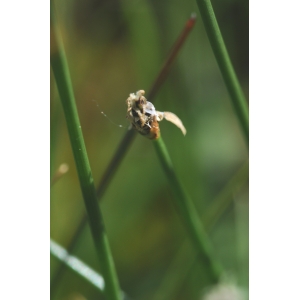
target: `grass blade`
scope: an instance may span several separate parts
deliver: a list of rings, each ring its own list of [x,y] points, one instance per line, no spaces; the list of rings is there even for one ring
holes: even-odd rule
[[[53,46],[51,56],[51,65],[61,100],[65,116],[74,157],[76,164],[79,179],[89,222],[95,246],[100,262],[102,272],[105,279],[105,285],[104,292],[108,299],[120,299],[120,295],[118,283],[113,261],[110,251],[108,242],[104,227],[103,220],[97,201],[96,192],[85,146],[80,124],[76,106],[69,72],[63,46],[57,26],[55,22],[53,7],[51,7],[51,45]]]
[[[249,115],[248,110],[247,103],[237,78],[224,43],[212,6],[210,0],[196,0],[210,43],[218,64],[223,77],[225,83],[229,93],[236,113],[240,123],[246,139],[247,145],[249,138]]]
[[[223,272],[222,268],[220,264],[215,257],[213,252],[213,248],[207,235],[204,229],[204,227],[198,215],[193,203],[189,197],[186,193],[183,187],[177,177],[174,170],[172,162],[166,147],[161,137],[153,141],[155,148],[162,166],[166,174],[173,192],[176,206],[179,214],[182,218],[193,242],[200,254],[203,255],[204,259],[207,264],[211,276],[214,283],[218,282]]]
[[[177,292],[182,288],[182,285],[189,272],[196,263],[197,259],[197,255],[191,251],[189,242],[187,238],[178,250],[173,260],[166,271],[164,276],[154,294],[151,298],[155,299],[172,299]],[[247,160],[233,177],[228,182],[218,195],[213,199],[212,204],[207,208],[201,216],[206,231],[210,232],[217,221],[224,213],[230,204],[234,204],[234,198],[232,195],[239,192],[245,185],[248,178],[249,164]],[[186,259],[188,252],[189,260]]]
[[[51,255],[60,261],[91,284],[93,285],[103,293],[105,284],[103,276],[98,273],[82,261],[76,257],[68,253],[68,251],[57,243],[54,240],[50,239],[50,251]],[[129,299],[123,291],[121,291],[122,299]]]
[[[191,30],[194,26],[196,19],[193,13],[186,23],[182,31],[173,46],[167,59],[163,65],[154,83],[150,89],[149,92],[148,100],[154,102],[154,98],[157,92],[165,80],[169,72],[171,66],[176,58]],[[97,195],[100,201],[103,196],[106,190],[122,161],[134,138],[137,134],[135,130],[130,130],[125,134],[118,147],[113,157],[105,171],[99,184],[97,190]],[[67,248],[71,254],[76,244],[78,239],[82,232],[86,224],[87,220],[86,215],[83,215],[78,227]],[[62,263],[54,277],[53,275],[52,285],[52,290],[55,290],[58,283],[62,275],[64,269],[64,265]]]
[[[71,255],[62,247],[54,241],[51,238],[50,243],[50,253],[56,258],[62,262],[71,269],[89,282],[97,288],[102,292],[104,291],[104,278],[99,274],[80,260],[76,257]]]

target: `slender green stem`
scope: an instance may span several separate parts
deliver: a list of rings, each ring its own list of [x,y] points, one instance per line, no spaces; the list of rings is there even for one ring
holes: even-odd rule
[[[174,294],[180,289],[184,280],[191,268],[195,265],[197,258],[194,252],[191,251],[187,238],[182,244],[174,258],[166,271],[164,276],[154,294],[153,299],[172,299]],[[238,193],[245,184],[248,178],[249,164],[248,159],[232,178],[228,182],[218,195],[213,199],[212,203],[208,208],[201,216],[206,231],[210,232],[213,226],[222,215],[228,206],[233,203],[233,194]],[[186,259],[188,252],[189,260]]]
[[[174,44],[167,59],[163,65],[159,73],[149,91],[147,97],[148,101],[154,102],[156,94],[162,85],[166,78],[174,61],[183,45],[187,37],[194,26],[196,19],[196,17],[193,13],[186,23],[182,31],[177,39]],[[125,155],[133,139],[136,135],[135,131],[132,130],[127,132],[118,147],[101,180],[98,186],[97,191],[97,195],[99,199],[101,199],[105,191],[117,169]]]
[[[154,145],[160,161],[169,181],[172,190],[175,197],[175,203],[179,213],[182,218],[193,241],[196,247],[196,248],[203,257],[210,271],[211,276],[213,282],[218,282],[223,271],[221,266],[215,257],[214,254],[213,248],[207,235],[204,229],[204,227],[198,215],[195,207],[193,203],[185,191],[181,183],[178,179],[175,173],[172,162],[166,147],[161,137],[154,141]]]
[[[54,75],[61,100],[65,116],[73,153],[76,164],[79,179],[82,193],[93,238],[100,262],[101,268],[105,281],[104,293],[108,299],[120,299],[120,295],[118,283],[113,261],[110,251],[102,216],[98,205],[95,187],[81,129],[71,82],[70,76],[64,51],[59,31],[56,24],[52,6],[51,9],[51,45],[53,46],[51,56],[51,64]]]
[[[187,21],[182,31],[177,39],[174,44],[167,59],[163,65],[159,73],[151,87],[147,96],[148,101],[154,102],[156,94],[162,85],[166,78],[174,61],[183,45],[187,37],[194,26],[196,19],[195,14],[192,14],[190,18]],[[117,169],[125,155],[133,139],[136,135],[135,131],[131,130],[126,133],[115,153],[115,154],[108,166],[98,186],[97,191],[97,195],[99,199],[101,199],[105,191]]]
[[[248,145],[249,133],[249,119],[247,103],[239,83],[232,65],[221,34],[210,0],[196,0],[198,5],[207,34],[212,48],[217,61],[225,83],[231,98],[234,108],[239,120],[245,136]]]
[[[182,48],[186,39],[194,25],[196,20],[194,13],[187,21],[182,31],[173,46],[167,59],[163,65],[157,77],[149,91],[147,98],[150,101],[154,102],[156,93],[162,85],[166,78],[169,72],[171,67],[179,52]],[[107,188],[121,163],[135,136],[136,136],[136,132],[133,130],[129,130],[125,135],[121,141],[110,162],[104,173],[100,182],[97,189],[97,195],[100,201],[101,200]],[[86,215],[83,215],[79,224],[78,228],[76,228],[75,233],[72,238],[67,248],[71,254],[86,224],[87,219]],[[62,263],[53,277],[51,284],[53,292],[55,290],[59,282],[65,267]]]

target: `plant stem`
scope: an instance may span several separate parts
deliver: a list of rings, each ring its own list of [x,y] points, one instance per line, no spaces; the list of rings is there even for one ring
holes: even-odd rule
[[[172,190],[175,197],[175,204],[178,210],[178,212],[182,218],[186,226],[191,238],[200,254],[203,255],[205,261],[210,271],[211,276],[214,283],[218,282],[223,271],[221,266],[215,257],[213,253],[213,248],[207,235],[204,229],[204,227],[198,215],[195,207],[193,203],[185,191],[181,183],[178,179],[175,173],[172,162],[166,147],[161,137],[154,141],[154,145],[160,161],[163,168],[169,181]]]
[[[52,5],[51,6],[51,44],[53,47],[51,55],[51,64],[54,75],[61,100],[67,124],[70,139],[79,179],[82,193],[84,199],[87,215],[96,249],[100,262],[101,268],[105,281],[104,293],[108,299],[120,299],[120,294],[118,282],[105,230],[102,216],[98,205],[95,187],[90,167],[82,133],[78,115],[69,72],[63,46],[57,26]]]
[[[161,86],[162,84],[165,80],[174,61],[178,54],[179,50],[181,50],[184,43],[190,32],[193,28],[195,24],[196,20],[196,15],[194,14],[193,13],[187,21],[181,33],[175,42],[173,46],[167,59],[163,65],[147,96],[148,101],[153,102],[153,100],[152,100]]]
[[[167,59],[163,65],[160,71],[148,93],[147,98],[149,102],[154,102],[156,94],[162,85],[166,78],[174,61],[182,47],[187,37],[194,26],[196,19],[195,15],[193,13],[186,23],[181,33],[175,42],[169,55]],[[100,200],[105,191],[111,180],[127,151],[133,139],[136,135],[136,131],[130,130],[125,135],[118,147],[100,182],[97,189],[97,195]]]
[[[239,120],[246,139],[247,145],[249,141],[249,115],[248,110],[247,103],[239,83],[232,65],[221,34],[210,0],[196,0],[210,43],[218,64],[224,80],[232,101],[234,108]]]
[[[170,264],[152,298],[155,299],[170,299],[174,298],[174,294],[180,289],[188,273],[196,263],[197,257],[195,253],[191,252],[189,240],[186,238],[182,245],[178,250],[174,258]],[[248,159],[232,178],[227,183],[216,197],[212,201],[210,206],[201,215],[203,224],[206,231],[210,232],[217,221],[224,213],[228,206],[234,202],[233,196],[232,195],[239,192],[245,184],[248,178],[249,164]],[[186,258],[188,252],[188,261]],[[180,268],[180,272],[176,271]]]
[[[182,47],[186,39],[194,25],[196,20],[193,14],[188,20],[185,25],[183,29],[173,46],[167,59],[163,65],[157,77],[149,91],[147,98],[149,101],[154,102],[156,93],[162,85],[166,78],[169,72],[170,68]],[[99,200],[101,200],[107,188],[121,163],[134,138],[138,134],[133,130],[129,130],[125,135],[121,141],[116,151],[104,173],[100,182],[97,189],[97,195]],[[74,234],[67,248],[71,254],[86,224],[87,219],[86,215],[82,215],[81,221],[76,229]],[[52,291],[56,290],[58,284],[65,268],[65,267],[62,263],[53,277],[51,284]]]

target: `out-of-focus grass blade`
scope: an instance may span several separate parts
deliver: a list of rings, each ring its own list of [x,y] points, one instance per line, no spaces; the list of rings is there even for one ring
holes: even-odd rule
[[[205,28],[207,34],[213,51],[223,77],[225,83],[229,93],[236,113],[240,123],[246,139],[247,144],[248,146],[249,134],[249,116],[247,103],[240,85],[237,78],[230,59],[224,42],[216,19],[212,5],[210,0],[196,0]]]
[[[156,290],[152,298],[156,300],[161,299],[172,299],[181,286],[189,272],[195,264],[198,257],[194,252],[191,252],[189,240],[187,238],[182,244],[167,270],[159,286]],[[232,178],[228,182],[225,186],[212,202],[212,204],[201,215],[206,232],[210,232],[213,226],[222,215],[229,205],[234,202],[234,193],[238,193],[245,185],[248,178],[249,164],[248,159]],[[188,252],[189,260],[186,259]]]
[[[67,251],[67,250],[62,247],[54,241],[51,238],[50,243],[50,253],[55,257],[65,264],[67,266],[78,274],[96,287],[102,292],[104,291],[104,278],[90,267],[74,256],[70,255]]]
[[[109,299],[120,300],[120,295],[119,286],[113,261],[104,227],[103,219],[98,205],[95,187],[87,154],[76,106],[71,80],[63,46],[58,28],[56,22],[54,12],[53,2],[51,0],[51,55],[50,59],[53,72],[63,108],[75,162],[87,213],[89,223],[93,239],[96,249],[105,283],[104,294]]]
[[[186,23],[182,31],[173,46],[168,57],[162,67],[154,83],[149,91],[149,95],[148,100],[154,102],[154,97],[161,86],[165,80],[169,72],[171,66],[185,42],[188,35],[194,26],[196,19],[195,14],[192,14]],[[97,195],[100,201],[113,177],[121,163],[128,149],[137,133],[133,130],[129,130],[125,135],[121,141],[113,157],[105,171],[99,184],[97,190]],[[79,237],[85,226],[87,219],[85,215],[84,215],[78,227],[75,231],[75,233],[68,247],[67,247],[69,252],[72,252],[76,244]],[[63,263],[53,278],[52,285],[54,291],[63,272],[64,267]]]
[[[76,273],[89,282],[97,288],[103,293],[105,285],[104,278],[98,273],[82,261],[76,257],[68,253],[68,251],[57,243],[54,240],[50,239],[50,252],[53,256],[75,272]],[[123,291],[121,291],[122,299],[129,299]]]

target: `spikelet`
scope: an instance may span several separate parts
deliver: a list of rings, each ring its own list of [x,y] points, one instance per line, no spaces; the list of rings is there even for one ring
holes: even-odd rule
[[[183,134],[186,135],[186,130],[182,122],[174,113],[168,112],[162,112],[156,111],[155,106],[144,97],[145,92],[144,90],[140,90],[135,93],[130,94],[126,101],[127,105],[127,117],[130,122],[132,127],[136,130],[142,135],[150,139],[155,139],[159,138],[160,134],[160,130],[158,122],[163,120],[164,118],[175,125],[180,128]]]

